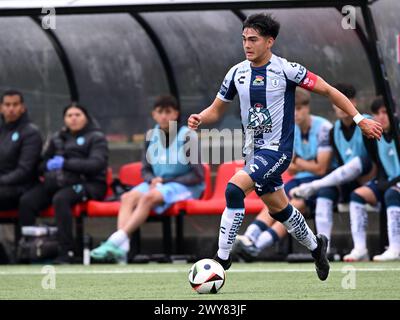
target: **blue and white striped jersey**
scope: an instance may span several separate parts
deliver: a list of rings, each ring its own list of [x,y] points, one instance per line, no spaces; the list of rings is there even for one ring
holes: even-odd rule
[[[245,131],[245,141],[243,153],[248,154],[257,149],[269,149],[277,151],[293,153],[294,125],[295,87],[299,85],[310,91],[315,86],[316,76],[297,63],[288,62],[286,59],[273,55],[266,65],[259,67],[252,67],[250,61],[246,60],[236,65],[229,70],[216,97],[228,103],[233,100],[237,92],[240,100],[241,118],[243,127]]]

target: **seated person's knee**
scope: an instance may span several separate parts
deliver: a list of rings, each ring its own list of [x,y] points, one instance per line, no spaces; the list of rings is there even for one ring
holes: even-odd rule
[[[320,189],[317,194],[317,197],[320,198],[324,198],[332,200],[334,202],[336,202],[338,199],[338,192],[336,188],[334,187],[326,187],[321,189]]]
[[[153,204],[157,202],[159,198],[159,191],[155,190],[150,190],[150,191],[144,194],[140,199],[140,201],[144,203]]]
[[[386,190],[384,195],[385,203],[386,207],[393,206],[400,206],[400,193],[397,189],[393,188],[388,188],[390,189]]]
[[[136,191],[130,191],[123,193],[121,196],[121,202],[129,202],[127,203],[134,201],[134,199],[138,196],[138,192]]]
[[[52,204],[55,206],[60,205],[60,204],[65,205],[67,202],[68,204],[68,199],[63,196],[59,193],[57,193],[53,196],[52,200]]]
[[[366,203],[366,201],[362,195],[357,192],[357,190],[353,191],[350,195],[350,201],[359,203],[364,204]]]

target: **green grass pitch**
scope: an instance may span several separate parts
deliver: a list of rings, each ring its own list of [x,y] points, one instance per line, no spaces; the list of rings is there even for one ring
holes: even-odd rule
[[[227,273],[225,285],[218,294],[201,295],[192,290],[188,281],[188,274],[191,264],[159,264],[99,265],[84,266],[80,265],[55,267],[55,289],[44,289],[41,282],[50,283],[42,272],[42,265],[19,266],[0,266],[0,299],[100,299],[195,300],[226,300],[235,299],[240,300],[297,299],[400,299],[400,262],[382,263],[360,263],[346,264],[337,262],[331,264],[331,272],[327,281],[323,282],[319,281],[314,270],[314,265],[310,263],[293,264],[285,263],[235,263]],[[349,266],[355,268],[348,271]]]

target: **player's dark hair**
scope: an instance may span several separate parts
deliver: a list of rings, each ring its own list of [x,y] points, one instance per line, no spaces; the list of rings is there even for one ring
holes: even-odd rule
[[[157,97],[153,105],[153,110],[159,107],[162,109],[170,107],[178,111],[179,112],[177,120],[178,125],[180,125],[181,121],[181,117],[180,108],[179,104],[176,98],[172,95],[161,95]]]
[[[24,103],[24,98],[22,93],[16,90],[10,89],[12,90],[8,90],[4,92],[1,96],[1,103],[5,102],[4,101],[4,98],[7,96],[15,96],[15,95],[19,96],[21,104],[22,103]]]
[[[176,98],[174,96],[170,95],[162,95],[157,97],[153,105],[153,109],[157,108],[158,107],[165,108],[170,107],[178,111],[180,111],[179,105]]]
[[[349,99],[354,99],[356,96],[357,91],[353,85],[346,83],[338,83],[333,86]]]
[[[280,27],[280,23],[271,16],[271,14],[264,13],[255,14],[251,15],[243,22],[243,26],[242,31],[246,28],[250,28],[254,29],[259,32],[262,37],[272,36],[275,40],[279,33]]]
[[[373,114],[377,114],[379,109],[382,107],[385,107],[386,109],[384,101],[382,96],[377,96],[373,101],[370,107],[371,111]]]

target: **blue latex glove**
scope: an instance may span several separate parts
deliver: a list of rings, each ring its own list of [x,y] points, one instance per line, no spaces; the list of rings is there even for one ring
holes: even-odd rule
[[[63,166],[64,161],[64,157],[60,156],[55,156],[47,161],[46,166],[48,170],[49,171],[61,169]]]

